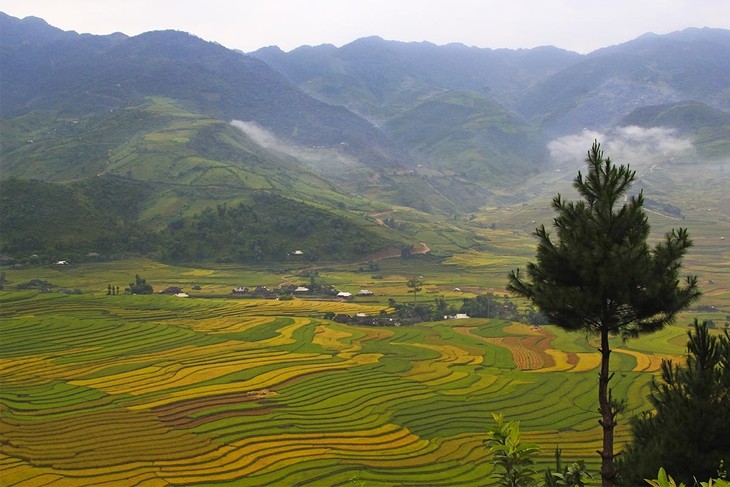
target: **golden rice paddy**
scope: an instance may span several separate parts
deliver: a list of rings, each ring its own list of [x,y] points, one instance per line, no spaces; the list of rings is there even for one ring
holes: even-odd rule
[[[53,299],[31,295],[3,302],[4,317],[0,350],[0,480],[3,485],[144,485],[340,486],[362,481],[365,485],[483,486],[492,469],[484,444],[491,412],[503,412],[507,418],[521,420],[526,439],[543,445],[545,463],[558,443],[567,458],[584,458],[594,468],[599,434],[595,412],[595,373],[600,358],[587,344],[584,351],[562,351],[554,345],[557,336],[550,327],[534,328],[521,324],[477,319],[385,328],[343,325],[320,318],[325,311],[377,313],[377,305],[307,301],[171,300],[118,296],[102,301],[92,296],[66,296]],[[646,408],[645,387],[659,366],[662,355],[618,347],[614,364],[621,370],[613,387],[628,398],[630,413]],[[668,343],[682,330],[661,336]],[[618,431],[620,442],[628,439],[625,428]]]

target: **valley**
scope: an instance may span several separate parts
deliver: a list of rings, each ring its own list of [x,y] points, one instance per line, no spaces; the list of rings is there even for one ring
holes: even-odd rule
[[[31,18],[17,19],[0,12],[0,432],[0,484],[9,485],[477,486],[497,471],[485,445],[494,412],[521,423],[523,441],[539,445],[538,470],[553,466],[556,447],[568,463],[582,458],[599,486],[601,436],[595,391],[600,361],[598,337],[550,326],[530,303],[506,292],[509,272],[535,260],[538,226],[554,232],[552,198],[579,199],[572,179],[586,171],[585,153],[596,140],[616,164],[629,164],[638,176],[625,200],[642,192],[652,247],[675,228],[686,228],[694,244],[682,262],[681,275],[695,276],[703,296],[666,328],[632,339],[610,338],[614,393],[627,401],[615,431],[617,450],[631,440],[630,419],[653,407],[648,396],[665,358],[684,363],[689,326],[694,319],[711,323],[714,337],[730,325],[730,32],[722,29],[689,29],[665,35],[648,35],[584,55],[552,47],[517,50],[396,42],[368,36],[343,46],[303,46],[287,53],[273,46],[246,54],[177,30],[155,31],[133,36],[76,34]],[[134,293],[151,285],[153,294]]]

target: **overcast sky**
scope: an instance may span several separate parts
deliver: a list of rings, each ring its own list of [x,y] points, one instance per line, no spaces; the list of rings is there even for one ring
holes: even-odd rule
[[[341,46],[361,37],[376,35],[388,40],[429,41],[438,44],[457,42],[472,46],[495,48],[530,48],[543,45],[551,45],[583,53],[630,40],[646,32],[663,34],[689,27],[730,28],[730,0],[0,0],[0,11],[16,17],[36,16],[59,28],[83,33],[106,34],[117,32],[133,35],[153,30],[168,29],[182,30],[225,46],[249,52],[265,46],[276,45],[287,51],[302,45],[332,44]]]

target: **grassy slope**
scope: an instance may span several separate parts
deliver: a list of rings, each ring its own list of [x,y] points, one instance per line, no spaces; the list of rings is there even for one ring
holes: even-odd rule
[[[16,244],[8,246],[14,250],[38,251],[38,245],[51,239],[67,243],[94,240],[101,228],[107,231],[119,227],[119,217],[128,225],[137,222],[149,230],[164,228],[173,219],[185,218],[223,203],[232,208],[243,202],[250,203],[254,194],[263,191],[281,195],[294,200],[357,226],[384,245],[396,245],[396,233],[363,217],[374,208],[367,200],[350,195],[309,171],[293,158],[261,148],[240,131],[226,123],[188,111],[171,99],[150,98],[145,105],[81,119],[64,119],[52,112],[36,113],[5,124],[9,131],[3,138],[3,177],[34,178],[35,183],[4,181],[3,203],[17,221],[5,234]],[[99,186],[108,186],[113,183],[131,188],[127,196],[136,196],[130,201],[122,197],[112,202],[105,200],[120,195],[99,190]],[[50,185],[36,180],[74,183],[63,187]],[[27,204],[17,205],[27,199]]]
[[[451,172],[473,181],[505,181],[518,174],[528,174],[536,170],[545,157],[542,141],[536,132],[514,114],[491,100],[472,93],[448,92],[427,99],[416,107],[389,121],[385,127],[394,138],[413,150],[437,168]]]

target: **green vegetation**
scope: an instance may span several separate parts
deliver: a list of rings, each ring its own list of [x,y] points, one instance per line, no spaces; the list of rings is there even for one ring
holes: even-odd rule
[[[601,476],[603,487],[613,486],[617,475],[614,460],[614,432],[617,415],[624,409],[624,401],[614,399],[609,382],[614,375],[610,367],[610,335],[633,337],[659,330],[675,320],[677,314],[700,297],[696,276],[688,277],[685,286],[680,286],[678,274],[684,256],[692,244],[686,229],[673,230],[651,251],[646,243],[650,229],[648,220],[643,210],[643,197],[641,193],[619,208],[615,207],[627,191],[637,175],[626,166],[614,166],[609,158],[604,159],[599,143],[595,141],[587,156],[588,171],[585,177],[579,172],[573,185],[585,201],[567,202],[559,195],[553,199],[553,208],[559,215],[553,220],[558,239],[554,243],[543,225],[534,232],[538,239],[537,264],[527,263],[527,280],[520,276],[519,269],[510,273],[508,290],[533,301],[552,323],[567,330],[591,333],[600,336],[601,365],[598,390],[600,421],[603,431],[603,445],[599,453],[602,460]]]
[[[90,253],[95,254],[116,255],[124,251],[144,254],[152,251],[156,239],[154,235],[137,223],[142,203],[152,189],[145,183],[100,177],[68,185],[63,185],[11,178],[0,181],[0,211],[3,215],[0,225],[0,248],[3,253],[17,256],[18,260],[26,259],[34,253],[42,263],[62,259],[81,259]]]
[[[664,468],[660,468],[656,479],[645,479],[648,484],[652,487],[685,487],[685,483],[681,481],[678,485],[673,477],[667,474]],[[730,482],[724,479],[711,479],[706,482],[699,482],[695,481],[694,484],[697,487],[726,487],[730,486]]]
[[[537,484],[535,479],[537,472],[531,467],[534,463],[533,459],[539,449],[536,445],[522,444],[519,423],[515,421],[505,422],[502,414],[492,414],[496,426],[489,431],[487,442],[493,463],[500,469],[497,476],[497,485],[504,487],[531,487]]]
[[[676,480],[689,484],[698,479],[708,479],[716,474],[719,466],[730,464],[730,425],[727,420],[730,415],[730,337],[726,330],[723,336],[711,335],[706,322],[701,325],[695,320],[693,330],[688,332],[689,340],[687,344],[688,357],[685,364],[675,364],[671,360],[662,362],[661,381],[652,383],[650,399],[653,409],[632,420],[632,440],[625,450],[619,465],[619,469],[626,485],[636,485],[663,465]]]
[[[248,204],[241,203],[237,206],[218,205],[216,209],[207,209],[191,218],[172,221],[161,235],[163,260],[178,261],[202,261],[241,262],[286,261],[292,255],[309,262],[325,258],[329,260],[351,260],[385,249],[389,243],[344,218],[299,202],[267,193],[255,193]],[[295,255],[297,249],[301,255]]]
[[[494,101],[474,93],[450,91],[430,98],[417,106],[390,120],[385,128],[394,139],[411,148],[425,160],[434,162],[429,165],[445,173],[454,174],[468,181],[489,181],[493,186],[495,182],[513,182],[517,174],[524,175],[539,170],[537,162],[546,160],[545,143],[537,132],[519,117]]]
[[[129,284],[129,287],[124,291],[128,294],[138,295],[147,294],[153,294],[153,287],[145,281],[147,280],[143,278],[142,279],[139,275],[135,275],[135,281]],[[107,290],[111,290],[111,285],[109,285]],[[108,296],[109,294],[113,295],[115,293],[108,292]]]
[[[539,446],[522,443],[519,421],[513,421],[505,422],[502,413],[492,415],[496,425],[488,431],[487,443],[489,452],[492,456],[491,461],[498,469],[492,476],[498,485],[505,487],[536,487],[540,485],[537,480],[537,472],[533,467],[536,458],[540,450]],[[544,474],[544,486],[549,487],[585,487],[584,478],[590,478],[583,461],[579,460],[568,466],[562,466],[561,449],[555,448],[556,471],[554,472],[548,467]]]
[[[106,177],[65,185],[11,179],[0,181],[0,209],[3,213],[0,251],[26,259],[34,253],[42,263],[62,259],[83,260],[116,257],[123,253],[150,254],[167,261],[220,261],[241,262],[286,261],[295,249],[306,249],[302,259],[312,261],[324,256],[328,260],[352,260],[397,244],[357,224],[350,219],[301,202],[262,192],[252,194],[249,202],[230,207],[220,203],[215,209],[206,208],[201,213],[174,219],[161,231],[138,222],[142,206],[150,196],[151,188],[147,184]]]

